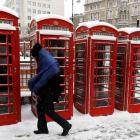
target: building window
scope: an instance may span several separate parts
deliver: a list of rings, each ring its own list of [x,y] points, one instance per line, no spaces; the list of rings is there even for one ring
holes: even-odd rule
[[[27,1],[27,4],[30,5],[31,5],[31,1]]]
[[[38,10],[38,14],[41,14],[41,10]]]
[[[28,13],[31,13],[31,9],[29,8],[27,9]]]
[[[36,2],[33,2],[32,5],[35,6],[36,6]]]
[[[50,11],[47,11],[47,14],[50,14]]]
[[[41,3],[38,3],[38,7],[41,7]]]
[[[138,8],[139,7],[135,5],[135,6],[132,7],[132,14],[133,16],[137,16],[139,13]]]
[[[18,8],[16,8],[17,13],[20,13],[20,9]]]
[[[36,10],[34,9],[33,8],[33,13],[36,14]]]
[[[83,22],[83,17],[80,17],[79,20],[80,23]]]
[[[28,16],[28,20],[31,20],[31,16]]]
[[[43,14],[46,14],[46,11],[42,11]]]
[[[50,4],[47,4],[47,8],[50,9]]]
[[[46,4],[42,4],[44,5],[41,7],[46,8]]]
[[[30,23],[28,23],[28,27],[30,27]]]
[[[112,14],[113,14],[111,10],[108,10],[107,13],[107,19],[112,19]]]

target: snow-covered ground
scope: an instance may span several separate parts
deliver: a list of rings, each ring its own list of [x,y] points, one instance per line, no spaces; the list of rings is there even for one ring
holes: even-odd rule
[[[88,115],[85,115],[81,114],[75,110],[74,111],[74,115],[70,121],[71,122],[73,126],[71,130],[69,135],[65,137],[59,136],[60,133],[61,135],[62,129],[60,126],[53,122],[48,123],[49,132],[48,136],[47,134],[35,135],[32,131],[36,129],[36,124],[37,120],[31,112],[30,109],[30,105],[26,105],[22,106],[22,122],[21,122],[17,124],[4,126],[0,126],[0,140],[125,140],[123,139],[130,140],[140,140],[140,113],[137,113],[131,114],[127,112],[123,112],[116,110],[115,111],[113,115],[96,117],[92,117]]]

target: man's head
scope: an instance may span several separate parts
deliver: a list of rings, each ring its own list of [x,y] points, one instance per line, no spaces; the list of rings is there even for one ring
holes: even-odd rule
[[[34,58],[38,58],[39,51],[40,51],[42,47],[41,46],[39,43],[36,43],[31,50],[31,54]]]

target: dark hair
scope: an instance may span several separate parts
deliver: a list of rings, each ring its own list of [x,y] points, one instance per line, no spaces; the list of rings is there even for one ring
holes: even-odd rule
[[[39,43],[36,43],[31,50],[31,55],[36,58],[38,58],[38,54],[42,47],[41,46]]]

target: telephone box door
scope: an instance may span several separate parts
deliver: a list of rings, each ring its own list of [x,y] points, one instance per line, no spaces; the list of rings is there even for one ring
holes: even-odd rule
[[[128,49],[128,44],[126,43],[119,43],[117,49],[116,65],[116,81],[115,96],[115,107],[120,110],[126,110],[127,104],[127,78],[128,74],[127,71],[128,71],[127,67],[128,61],[127,63],[128,57],[127,59],[128,55],[129,50],[128,52],[129,47]]]
[[[128,101],[128,111],[131,112],[140,112],[140,46],[137,44],[133,45],[135,44],[131,44],[130,49],[131,47],[131,53],[130,62],[129,66],[130,65],[129,81]]]
[[[87,41],[82,41],[84,42],[80,41],[82,42],[76,42],[75,45],[75,87],[74,100],[74,104],[76,109],[83,113],[87,113],[88,111],[87,109],[88,101],[86,100],[88,95],[87,90],[87,70],[88,72],[87,65],[88,61],[87,56]]]
[[[15,123],[19,121],[18,114],[21,114],[16,112],[20,111],[18,109],[19,105],[19,101],[17,101],[17,93],[15,80],[17,83],[16,78],[16,76],[15,71],[16,73],[15,60],[15,54],[13,50],[13,47],[15,50],[15,44],[14,39],[15,41],[15,35],[11,33],[7,32],[8,33],[0,33],[0,125]]]
[[[115,43],[111,41],[101,42],[103,41],[94,41],[93,39],[92,44],[92,50],[91,56],[92,54],[91,65],[91,84],[90,103],[90,114],[94,116],[101,115],[105,115],[112,114],[114,110],[114,105],[115,79],[115,74],[116,48],[116,43]]]
[[[43,47],[47,49],[54,57],[56,59],[57,59],[60,65],[61,75],[61,86],[63,90],[63,96],[60,101],[59,103],[55,103],[55,110],[61,115],[67,119],[70,119],[72,115],[73,109],[73,47],[69,47],[72,46],[72,41],[71,43],[70,39],[66,38],[61,39],[48,37],[49,38],[43,38],[42,41]]]

